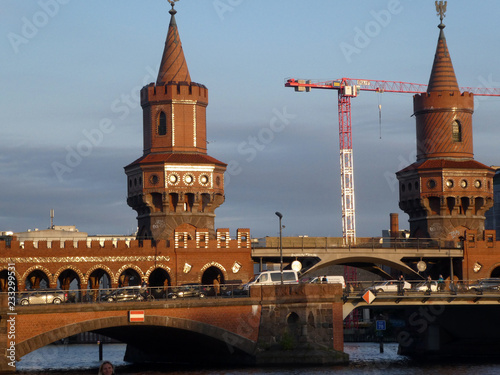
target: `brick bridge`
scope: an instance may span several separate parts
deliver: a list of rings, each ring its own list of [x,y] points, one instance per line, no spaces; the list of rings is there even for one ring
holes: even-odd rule
[[[194,359],[207,363],[267,364],[279,363],[341,363],[348,359],[343,352],[343,341],[342,292],[340,285],[322,285],[301,284],[292,286],[267,286],[253,289],[250,298],[221,298],[114,303],[96,303],[29,306],[16,306],[15,311],[8,311],[5,299],[0,314],[2,351],[8,354],[3,358],[1,370],[7,372],[15,371],[9,356],[13,354],[18,359],[30,352],[56,341],[78,333],[90,331],[100,333],[127,343],[127,356],[129,360],[154,360],[181,361],[188,358],[191,364]],[[129,314],[131,310],[144,312],[144,322],[129,322]],[[15,350],[9,350],[11,341],[15,341]]]

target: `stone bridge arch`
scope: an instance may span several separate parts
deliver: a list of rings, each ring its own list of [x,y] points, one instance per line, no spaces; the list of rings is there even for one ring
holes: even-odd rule
[[[229,353],[237,349],[249,356],[254,356],[256,348],[256,342],[225,329],[202,322],[182,318],[156,315],[145,316],[145,322],[140,324],[134,323],[129,323],[126,314],[121,316],[105,317],[70,324],[53,329],[35,336],[16,344],[16,357],[20,358],[31,352],[57,341],[83,332],[94,331],[101,331],[110,328],[115,328],[119,327],[122,332],[128,328],[153,327],[172,328],[191,332],[210,337],[223,343],[228,346]],[[131,343],[135,341],[136,337],[131,332],[130,339]]]
[[[322,257],[321,261],[309,269],[305,274],[306,274],[314,270],[318,270],[329,265],[350,265],[354,266],[357,264],[371,264],[375,265],[380,264],[391,267],[392,269],[396,269],[406,274],[410,274],[420,279],[421,275],[402,261],[401,260],[401,255],[395,252],[393,256],[383,254],[386,256],[373,256],[365,255],[361,256],[357,255],[344,256],[332,255]],[[375,269],[371,272],[384,276]]]

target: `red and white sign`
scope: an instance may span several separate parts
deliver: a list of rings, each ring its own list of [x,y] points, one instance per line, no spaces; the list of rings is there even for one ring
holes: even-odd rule
[[[367,291],[362,297],[365,301],[367,304],[371,304],[376,297],[371,291]]]
[[[129,311],[129,322],[144,322],[144,311],[142,310],[133,310]]]

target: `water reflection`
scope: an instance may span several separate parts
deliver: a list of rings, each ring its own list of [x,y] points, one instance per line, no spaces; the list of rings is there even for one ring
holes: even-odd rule
[[[125,345],[121,344],[106,344],[103,351],[104,359],[109,360],[118,366],[118,375],[161,375],[165,374],[174,375],[242,375],[246,374],[287,375],[297,375],[312,374],[316,375],[333,374],[415,375],[426,374],[452,375],[472,374],[491,375],[500,373],[500,365],[496,363],[480,361],[464,361],[460,363],[449,361],[430,362],[426,361],[413,361],[397,354],[397,344],[384,344],[384,352],[380,353],[379,344],[369,343],[345,343],[345,350],[350,356],[351,362],[348,366],[304,367],[296,366],[292,368],[275,367],[271,368],[215,368],[211,369],[191,368],[177,368],[163,364],[159,365],[137,365],[133,366],[123,361]],[[74,375],[96,374],[99,366],[98,349],[97,345],[51,345],[40,349],[25,356],[18,364],[18,373],[26,375],[53,374],[66,374],[70,373]]]

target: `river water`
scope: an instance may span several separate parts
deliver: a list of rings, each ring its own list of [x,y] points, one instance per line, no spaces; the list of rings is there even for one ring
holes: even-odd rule
[[[153,375],[167,374],[172,375],[240,375],[249,374],[262,375],[301,375],[308,374],[321,375],[334,373],[352,375],[357,374],[404,375],[430,374],[449,375],[478,374],[487,375],[500,373],[500,360],[496,362],[492,361],[441,361],[437,362],[413,361],[397,354],[397,344],[384,344],[384,352],[380,353],[379,344],[369,343],[345,343],[345,350],[350,356],[350,364],[343,366],[299,367],[286,368],[282,367],[246,368],[213,368],[209,369],[191,368],[174,368],[164,365],[132,366],[123,361],[125,345],[119,344],[106,344],[103,351],[104,359],[108,360],[117,365],[117,375],[138,375],[142,374]],[[64,374],[81,375],[96,374],[99,366],[98,345],[51,345],[26,355],[17,365],[18,373],[27,375],[52,374]]]

